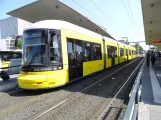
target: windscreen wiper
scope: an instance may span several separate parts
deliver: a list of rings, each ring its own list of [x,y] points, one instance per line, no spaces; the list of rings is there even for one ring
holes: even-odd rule
[[[35,53],[31,59],[28,64],[29,65],[33,62],[37,55],[40,54],[41,56],[41,51],[40,53],[39,51]]]

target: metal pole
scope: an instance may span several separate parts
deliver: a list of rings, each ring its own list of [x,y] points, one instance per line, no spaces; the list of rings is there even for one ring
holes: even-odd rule
[[[139,42],[138,44],[138,54],[140,54],[139,49],[140,51],[139,47],[140,49]]]

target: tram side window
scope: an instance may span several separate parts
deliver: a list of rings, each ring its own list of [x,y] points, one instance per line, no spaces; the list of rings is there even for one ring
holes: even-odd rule
[[[10,60],[12,57],[12,53],[10,52],[2,52],[1,55],[1,59],[4,61],[10,61]]]
[[[122,48],[120,48],[120,56],[124,56],[124,49]]]
[[[131,51],[131,56],[132,54],[132,49]]]
[[[67,45],[68,49],[68,59],[70,64],[75,64],[75,43],[73,39],[68,39]]]
[[[61,48],[61,44],[60,35],[56,34],[51,34],[50,47],[50,63],[53,64],[58,63],[62,63],[62,57]]]
[[[131,50],[129,50],[129,55],[131,55]]]
[[[12,55],[12,59],[21,58],[22,58],[22,55],[19,53],[15,53]]]
[[[83,61],[83,54],[82,41],[78,40],[75,40],[75,44],[76,54],[77,61],[78,63]]]
[[[128,56],[128,49],[126,49],[126,56]]]
[[[107,48],[108,58],[112,58],[112,47],[111,46],[107,46]]]
[[[101,60],[102,58],[101,45],[102,44],[94,43],[93,44],[93,59],[96,60]]]
[[[84,46],[83,44],[84,48],[84,59],[85,63],[87,61],[92,61],[93,59],[93,55],[92,46],[93,46],[91,42],[84,42]]]
[[[107,46],[107,48],[108,58],[117,57],[118,56],[117,53],[117,48],[113,46]]]
[[[117,53],[117,47],[113,47],[114,49],[114,56],[117,57],[118,56]]]

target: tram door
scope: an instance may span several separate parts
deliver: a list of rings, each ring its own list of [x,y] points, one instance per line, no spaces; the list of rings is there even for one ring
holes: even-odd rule
[[[115,47],[112,46],[112,66],[115,65]]]
[[[127,62],[128,60],[128,49],[126,49],[126,50]]]
[[[83,76],[83,54],[82,41],[72,39],[68,39],[67,41],[68,57],[69,73],[68,71],[69,75],[69,80],[72,80],[77,78]]]
[[[115,47],[111,46],[106,47],[108,48],[108,55],[111,60],[111,66],[115,65],[115,58],[116,54],[115,51]]]

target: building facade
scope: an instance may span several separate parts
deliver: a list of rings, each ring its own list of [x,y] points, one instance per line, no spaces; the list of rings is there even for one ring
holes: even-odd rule
[[[32,24],[30,23],[25,21],[14,17],[8,17],[8,18],[0,20],[0,39],[6,39],[7,37],[11,37],[13,38],[18,35],[22,35],[24,29]]]
[[[0,50],[7,50],[7,48],[6,39],[0,39]]]
[[[6,41],[6,46],[8,50],[13,50],[15,46],[15,39],[14,39],[10,37],[9,37],[5,39]]]

